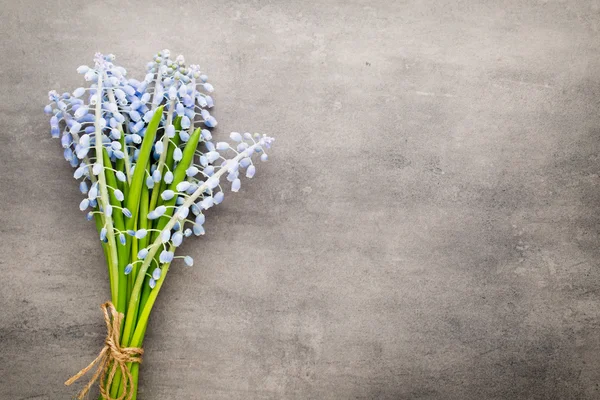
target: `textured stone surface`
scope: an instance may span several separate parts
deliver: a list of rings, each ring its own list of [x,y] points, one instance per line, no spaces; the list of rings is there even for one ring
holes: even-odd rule
[[[1,1],[0,84],[0,208],[2,288],[0,292],[0,398],[10,400],[69,398],[77,389],[63,387],[64,380],[89,362],[101,347],[104,331],[99,306],[110,294],[97,234],[77,208],[81,196],[41,111],[49,89],[68,90],[82,84],[75,67],[90,62],[94,51],[114,52],[131,73],[141,75],[145,62],[159,49],[168,48],[203,66],[217,89],[218,138],[233,130],[261,131],[278,137],[270,162],[260,166],[256,177],[209,215],[206,237],[185,243],[183,250],[198,260],[195,268],[174,267],[151,319],[139,399],[600,399],[599,269],[600,4],[596,1],[328,1],[317,5],[302,1],[172,2]]]

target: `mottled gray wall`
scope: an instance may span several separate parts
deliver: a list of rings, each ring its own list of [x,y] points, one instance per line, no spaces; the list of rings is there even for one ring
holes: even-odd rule
[[[596,1],[335,1],[117,2],[2,0],[0,30],[0,235],[0,399],[68,399],[77,389],[63,387],[63,381],[90,361],[100,348],[105,331],[98,306],[110,296],[106,272],[95,230],[77,209],[81,196],[41,111],[49,89],[68,90],[82,84],[74,68],[90,61],[94,51],[113,52],[132,74],[141,74],[146,61],[159,49],[168,48],[203,66],[217,89],[218,138],[232,130],[262,131],[278,137],[270,162],[261,166],[256,177],[209,215],[206,237],[185,244],[183,251],[195,257],[197,266],[173,268],[151,319],[139,399],[600,399],[599,267],[600,77],[600,3]]]

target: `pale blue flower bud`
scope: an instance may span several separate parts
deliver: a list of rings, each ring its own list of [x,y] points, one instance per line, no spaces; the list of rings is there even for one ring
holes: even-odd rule
[[[240,161],[240,166],[243,168],[245,168],[249,166],[252,162],[250,158],[248,157],[244,158]]]
[[[137,239],[141,239],[145,237],[146,236],[148,231],[145,229],[140,229],[136,231],[135,232],[134,234]]]
[[[187,142],[189,140],[190,136],[188,132],[184,130],[181,130],[179,133],[180,138],[182,142]]]
[[[225,142],[218,142],[216,145],[216,149],[219,151],[224,151],[229,149],[229,143]]]
[[[204,83],[203,86],[206,91],[210,93],[212,93],[214,91],[214,87],[209,83]]]
[[[188,266],[193,266],[193,258],[189,256],[185,256],[184,259],[184,263]]]
[[[183,129],[187,129],[191,126],[191,122],[189,118],[190,117],[184,116],[181,119],[181,126]]]
[[[152,179],[157,183],[161,181],[161,172],[159,170],[155,170],[152,174]]]
[[[188,228],[184,230],[184,236],[186,237],[190,237],[192,234],[192,229]]]
[[[198,174],[199,171],[197,167],[193,166],[191,166],[186,170],[186,174],[188,177],[192,177]]]
[[[202,225],[193,224],[193,231],[194,235],[198,236],[203,235],[205,234],[205,230]]]
[[[122,233],[120,233],[119,236],[119,240],[121,244],[122,245],[126,245],[126,239],[124,234]]]
[[[166,127],[165,132],[169,138],[171,138],[175,137],[175,129],[174,125],[171,124]]]
[[[234,192],[238,192],[241,186],[241,183],[240,179],[235,179],[232,183],[231,190]]]
[[[170,184],[173,182],[174,177],[172,172],[171,171],[167,171],[165,175],[164,180],[165,183]]]
[[[144,248],[139,251],[137,256],[138,256],[139,259],[145,259],[148,253],[148,249],[146,248]]]
[[[224,193],[221,191],[220,191],[213,196],[215,205],[216,204],[220,204],[223,201],[224,197]]]
[[[173,252],[167,251],[168,250],[163,250],[160,254],[159,259],[161,263],[170,263],[173,259],[174,255]]]
[[[176,185],[176,187],[177,191],[182,192],[183,192],[189,188],[190,186],[190,182],[186,181],[183,181]]]
[[[154,187],[154,183],[155,183],[151,175],[146,178],[146,186],[150,189],[152,189]]]
[[[214,199],[211,197],[207,197],[203,199],[200,204],[201,208],[205,210],[208,209],[213,206],[214,203]]]
[[[205,129],[204,128],[201,132],[201,136],[204,140],[208,140],[207,141],[212,139],[212,135],[211,132]]]
[[[207,158],[209,163],[212,163],[220,158],[220,154],[216,151],[209,151],[206,155]]]
[[[104,227],[101,229],[100,236],[101,241],[106,241],[107,239],[106,237],[107,233],[107,229]]]
[[[166,201],[170,200],[174,197],[175,193],[173,190],[166,190],[162,192],[161,197],[162,199]]]
[[[255,174],[255,167],[254,165],[250,165],[247,170],[246,173],[246,177],[248,178],[252,178]]]
[[[149,287],[152,289],[154,289],[156,285],[156,283],[155,279],[151,278],[149,281]]]
[[[115,189],[114,191],[114,195],[117,200],[119,201],[123,201],[124,199],[124,195],[122,191],[118,189]]]
[[[125,268],[124,273],[125,275],[129,275],[131,273],[133,269],[133,265],[131,264],[127,264]]]
[[[177,147],[177,148],[174,149],[173,155],[173,159],[176,161],[181,161],[182,157],[182,153],[181,149]]]
[[[85,181],[81,181],[83,182],[80,182],[79,188],[81,192],[82,193],[84,194],[88,192],[88,186],[86,182]]]
[[[154,269],[152,273],[152,278],[157,281],[158,280],[160,279],[161,275],[161,269],[157,267],[157,268]]]
[[[180,232],[175,232],[172,236],[172,242],[175,247],[179,247],[181,244],[183,240],[183,234]]]
[[[81,211],[82,211],[86,210],[89,206],[90,203],[88,198],[84,198],[80,203],[79,207]]]

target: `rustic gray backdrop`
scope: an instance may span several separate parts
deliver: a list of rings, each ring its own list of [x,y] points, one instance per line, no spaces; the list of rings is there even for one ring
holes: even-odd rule
[[[82,197],[42,112],[48,89],[71,90],[84,82],[74,69],[91,61],[94,51],[113,52],[132,75],[142,77],[144,65],[156,51],[166,48],[201,66],[216,87],[217,139],[233,131],[262,131],[278,138],[269,162],[259,167],[257,176],[208,215],[207,236],[186,242],[182,250],[197,259],[194,268],[174,267],[150,321],[139,399],[598,399],[600,376],[599,220],[600,122],[600,3],[596,1],[220,1],[209,2],[175,1],[59,1],[2,0],[0,32],[0,185],[0,399],[67,399],[78,388],[65,388],[62,382],[94,358],[105,335],[99,306],[110,294],[97,234],[77,207]]]

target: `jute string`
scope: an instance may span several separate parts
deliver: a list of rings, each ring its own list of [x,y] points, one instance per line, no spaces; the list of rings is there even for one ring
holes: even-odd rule
[[[107,335],[105,340],[105,344],[96,359],[64,383],[68,386],[76,381],[97,365],[96,371],[86,386],[82,389],[77,398],[83,400],[98,378],[99,378],[100,393],[103,399],[110,400],[130,400],[134,393],[133,388],[134,384],[133,377],[126,364],[129,363],[141,363],[142,359],[143,349],[128,347],[124,348],[120,347],[120,330],[123,314],[118,312],[111,302],[106,302],[101,307],[104,314],[104,318],[107,328]],[[110,393],[105,388],[110,388],[116,372],[118,368],[121,370],[123,393],[117,398],[110,397]]]

